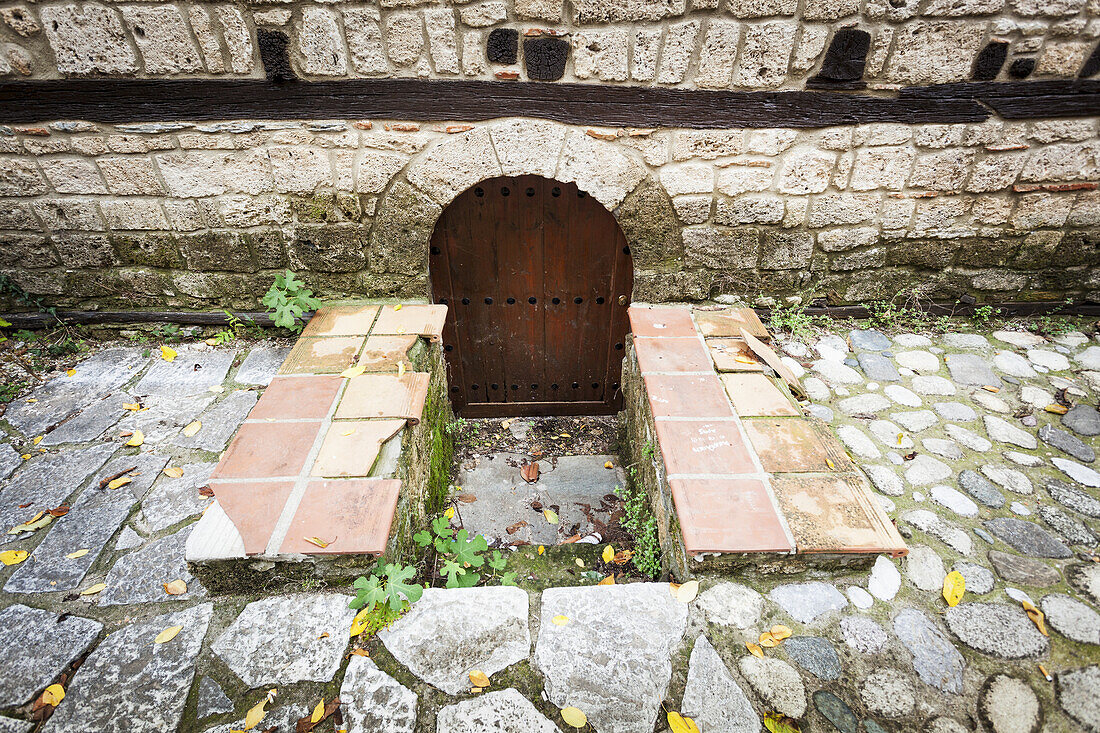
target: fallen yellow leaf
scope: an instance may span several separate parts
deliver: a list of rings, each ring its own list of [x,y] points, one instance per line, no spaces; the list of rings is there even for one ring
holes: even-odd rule
[[[1064,415],[1069,411],[1065,406],[1055,403],[1051,404],[1046,406],[1044,410],[1050,413]]]
[[[201,421],[195,420],[184,427],[182,433],[186,437],[193,437],[202,427]]]
[[[564,722],[568,725],[575,728],[583,728],[587,723],[587,718],[584,712],[577,708],[572,706],[561,709],[561,716]]]
[[[138,403],[125,403],[121,406],[126,410],[136,412],[142,409],[141,405]]]
[[[128,484],[132,482],[132,478],[129,476],[124,476],[115,479],[109,482],[107,486],[108,489],[116,489]]]
[[[557,513],[550,509],[544,509],[543,513],[546,520],[549,524],[556,524],[560,521]]]
[[[396,304],[393,308],[394,311],[399,311],[403,308],[403,304],[398,303],[400,304]]]
[[[22,454],[21,458],[25,461],[30,459],[32,457],[31,454]]]
[[[33,440],[33,445],[38,445],[44,438],[43,434],[38,436],[36,436]]]
[[[100,582],[92,585],[80,591],[80,595],[93,595],[98,593],[102,591],[107,587],[105,583]]]
[[[759,645],[766,648],[775,648],[780,642],[769,632],[763,632],[759,637]]]
[[[134,447],[138,447],[142,445],[144,441],[144,436],[141,430],[134,430],[130,438],[125,444],[127,446]]]
[[[455,509],[452,505],[443,513],[443,516],[448,519],[452,519],[455,515]]]
[[[762,648],[758,645],[754,643],[750,642],[745,642],[745,646],[752,655],[760,658],[764,658],[764,654]]]
[[[178,355],[176,351],[170,347],[163,344],[160,348],[163,361],[172,362]]]
[[[539,545],[541,546],[538,546],[537,551],[539,555],[543,555],[545,552],[545,548],[543,545]]]
[[[585,567],[585,564],[583,560],[579,558],[575,558],[575,562],[578,566],[579,567]]]
[[[76,371],[75,369],[68,369],[65,374],[69,377],[71,377],[75,375]]]
[[[323,696],[315,707],[311,715],[310,720],[311,723],[318,723],[324,715],[325,707],[325,701]]]
[[[183,476],[184,471],[182,467],[176,466],[172,466],[164,469],[163,473],[167,476],[174,478],[179,478]]]
[[[600,581],[599,581],[597,585],[615,585],[615,575],[609,575]]]
[[[606,461],[604,465],[605,469],[613,469],[614,467],[613,463],[610,461]]]
[[[669,711],[666,716],[671,732],[672,733],[700,733],[698,727],[691,718],[684,717],[680,713],[673,711]]]
[[[0,552],[0,560],[5,566],[9,566],[21,563],[28,557],[29,553],[24,550],[8,550],[6,551]]]
[[[670,590],[677,601],[684,603],[690,603],[698,595],[699,584],[697,580],[692,580],[680,585],[670,583]]]
[[[65,690],[61,684],[52,684],[43,691],[41,698],[44,703],[55,707],[63,700],[66,694]]]
[[[86,549],[80,549],[66,555],[67,559],[77,559],[89,553],[89,549],[85,548]]]
[[[511,420],[506,420],[501,423],[501,426],[502,430],[506,430],[511,426],[512,422]]]
[[[153,641],[157,644],[161,644],[166,643],[175,638],[182,629],[182,625],[176,625],[165,629],[158,634]]]
[[[305,537],[304,540],[309,543],[323,549],[326,548],[335,541],[335,537],[333,541],[327,541],[323,540],[318,537]]]
[[[1032,621],[1040,632],[1045,636],[1050,636],[1045,626],[1045,617],[1044,613],[1029,602],[1024,599],[1022,605],[1027,615]]]
[[[352,435],[356,433],[356,429],[355,428],[351,428],[351,429],[345,431],[341,434],[343,437],[347,437]]]
[[[35,517],[20,525],[14,527],[8,531],[8,534],[18,534],[24,532],[33,532],[50,524],[54,518],[51,515],[44,512],[39,512]]]
[[[170,595],[180,595],[187,592],[187,585],[185,581],[181,579],[176,579],[162,585],[166,593]]]
[[[349,379],[360,375],[365,372],[365,366],[361,365],[357,365],[348,368],[341,372],[339,376]]]
[[[942,594],[949,607],[956,607],[961,600],[965,592],[965,578],[957,571],[951,571],[944,579],[942,590]]]
[[[771,635],[776,639],[780,641],[790,637],[793,633],[791,629],[784,625],[777,624],[772,626],[770,630]]]
[[[568,624],[570,620],[567,616],[560,614],[554,616],[551,620],[553,624],[560,626],[564,626]]]
[[[835,465],[833,461],[830,458],[826,457],[826,463],[829,468],[835,470]]]
[[[367,621],[367,617],[370,609],[364,608],[357,613],[353,620],[350,630],[350,636],[353,637],[357,636],[365,630],[368,624]]]
[[[479,687],[484,688],[490,686],[490,681],[488,676],[483,671],[474,669],[470,671],[468,675],[472,685],[475,687]]]
[[[244,730],[252,730],[262,721],[266,714],[265,707],[268,701],[266,698],[254,706],[246,712]]]
[[[610,563],[614,558],[615,552],[613,546],[607,545],[604,549],[601,556],[603,561],[606,563]]]

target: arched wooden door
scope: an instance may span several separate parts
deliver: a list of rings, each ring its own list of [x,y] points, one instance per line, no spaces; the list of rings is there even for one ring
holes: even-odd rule
[[[609,414],[621,408],[620,374],[627,329],[627,312],[633,277],[630,253],[624,236],[613,216],[601,204],[574,185],[530,175],[489,179],[460,194],[445,210],[434,228],[430,249],[430,269],[434,300],[449,306],[443,340],[449,371],[451,398],[457,412],[468,417],[571,414]]]

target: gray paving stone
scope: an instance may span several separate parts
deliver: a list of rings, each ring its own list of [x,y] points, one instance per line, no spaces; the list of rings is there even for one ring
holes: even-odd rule
[[[512,687],[504,690],[482,694],[476,697],[442,708],[437,716],[436,733],[558,733],[558,727],[538,711],[534,705]]]
[[[805,407],[807,413],[816,418],[824,422],[829,423],[834,419],[834,412],[830,408],[816,404],[810,404]]]
[[[991,481],[1008,490],[1021,495],[1031,495],[1034,491],[1033,485],[1024,472],[1002,466],[996,466],[989,464],[984,464],[981,468],[982,474]]]
[[[491,675],[529,656],[531,643],[528,621],[528,595],[516,587],[493,586],[463,589],[428,589],[403,617],[389,628],[379,633],[379,637],[391,653],[412,672],[426,682],[453,696],[470,688],[468,671],[477,669]]]
[[[994,588],[995,579],[993,574],[989,569],[972,562],[960,561],[956,563],[952,569],[959,572],[964,577],[966,591],[982,595],[990,593]]]
[[[1025,385],[1020,388],[1020,399],[1025,403],[1030,405],[1036,409],[1041,410],[1055,402],[1052,392],[1029,385]]]
[[[1077,405],[1069,410],[1061,419],[1062,424],[1079,435],[1090,436],[1100,435],[1100,413],[1095,408],[1088,405]]]
[[[920,432],[936,424],[938,421],[935,414],[929,410],[919,410],[921,411],[901,412],[891,413],[890,418],[908,431],[913,433]]]
[[[153,445],[166,442],[176,437],[182,428],[197,418],[200,413],[214,400],[214,394],[208,393],[193,395],[172,393],[154,394],[142,400],[142,405],[147,409],[126,415],[117,426],[120,431],[142,431],[146,445]]]
[[[849,334],[849,340],[853,348],[858,350],[877,351],[883,351],[891,348],[891,342],[889,338],[877,330],[852,330]]]
[[[233,711],[234,707],[233,703],[216,681],[209,677],[203,677],[199,683],[197,703],[197,719],[201,720],[212,715],[226,713]]]
[[[237,352],[233,350],[212,350],[200,349],[194,346],[181,346],[177,349],[177,355],[171,363],[162,359],[155,359],[140,381],[132,388],[135,394],[145,396],[173,394],[178,395],[196,395],[207,392],[211,386],[220,385],[225,379]]]
[[[848,603],[844,596],[831,584],[820,582],[808,582],[781,585],[774,588],[768,595],[771,600],[779,605],[793,618],[800,623],[808,624],[830,612],[843,609]]]
[[[1033,468],[1041,466],[1045,463],[1041,457],[1028,454],[1016,451],[1006,451],[1002,453],[1004,458],[1017,465]]]
[[[3,587],[7,592],[37,593],[76,589],[110,540],[126,519],[137,502],[129,487],[136,486],[135,492],[141,492],[143,485],[150,484],[168,459],[148,453],[135,456],[122,456],[108,463],[73,504],[68,514],[55,520],[47,529],[48,534],[33,552],[35,562],[21,564]],[[116,489],[100,489],[97,481],[133,465],[140,467],[133,474],[133,483]],[[89,549],[88,553],[78,558],[68,558],[77,549]]]
[[[130,398],[124,394],[112,394],[91,402],[78,412],[74,414],[43,437],[40,446],[51,446],[67,443],[82,443],[94,440],[119,421],[127,413],[122,404],[130,402]]]
[[[794,636],[783,642],[783,648],[790,660],[816,677],[825,680],[834,680],[839,678],[841,674],[841,663],[834,646],[826,639],[821,637],[807,636]]]
[[[863,377],[855,370],[838,361],[822,359],[813,363],[812,367],[813,371],[820,375],[826,382],[836,385],[853,384],[863,384]]]
[[[1008,375],[1015,377],[1024,378],[1035,377],[1037,374],[1032,366],[1025,357],[1010,351],[1004,350],[995,353],[992,360],[994,368]],[[993,382],[990,384],[999,384],[999,382]]]
[[[234,381],[241,384],[267,386],[275,375],[278,369],[291,351],[292,347],[281,347],[257,346],[248,353],[235,374]]]
[[[863,458],[873,459],[882,457],[880,451],[866,434],[853,425],[844,425],[836,428],[836,434],[844,444],[853,454]]]
[[[884,601],[891,601],[900,589],[901,583],[901,575],[894,562],[882,555],[878,555],[868,581],[868,590],[874,597]]]
[[[303,705],[290,705],[288,706],[281,706],[270,709],[262,720],[263,728],[255,728],[264,731],[273,729],[277,733],[296,731],[296,724],[298,720],[309,714],[312,710]],[[218,725],[206,729],[205,733],[237,733],[245,728],[245,719],[241,718],[230,723]],[[253,692],[250,696],[251,705],[259,701],[264,696]]]
[[[922,446],[929,452],[948,460],[960,460],[964,457],[961,449],[954,441],[940,438],[926,438],[922,440]]]
[[[96,597],[100,606],[157,602],[179,601],[198,599],[206,596],[205,588],[191,575],[185,560],[185,544],[194,524],[167,537],[153,541],[144,548],[128,554],[117,560],[108,573],[105,582],[108,587]],[[167,595],[162,584],[181,578],[188,586],[187,593],[176,595]]]
[[[943,335],[943,343],[950,348],[955,348],[977,350],[984,350],[990,348],[989,342],[985,336],[979,334],[957,333],[948,333]]]
[[[1015,445],[1030,450],[1037,449],[1037,442],[1035,436],[1009,423],[1003,419],[992,415],[985,415],[983,419],[987,434],[992,440]]]
[[[1037,587],[1044,587],[1060,582],[1060,576],[1057,570],[1041,561],[994,550],[990,550],[987,555],[994,569],[1000,577],[1009,582]]]
[[[1087,547],[1095,547],[1098,541],[1096,536],[1085,524],[1070,516],[1060,509],[1049,505],[1040,505],[1037,510],[1042,521],[1048,526],[1068,544],[1079,545]]]
[[[996,536],[1021,553],[1029,556],[1051,558],[1067,558],[1072,556],[1071,550],[1047,531],[1031,521],[1000,517],[984,522],[984,526]]]
[[[941,559],[931,548],[922,545],[910,546],[910,551],[905,560],[905,574],[908,580],[918,589],[931,592],[941,590],[946,573]]]
[[[905,472],[905,478],[910,485],[918,487],[945,480],[954,474],[951,468],[942,462],[925,454],[920,454],[908,463],[908,467]]]
[[[367,657],[351,655],[340,690],[341,709],[348,732],[356,733],[412,733],[416,724],[418,696],[381,670]]]
[[[0,627],[6,631],[0,636],[0,707],[7,708],[20,706],[29,701],[54,680],[71,663],[89,649],[96,640],[102,628],[102,624],[94,620],[71,615],[61,616],[52,612],[15,604],[0,610]]]
[[[1077,642],[1091,644],[1100,644],[1100,614],[1082,602],[1064,594],[1049,594],[1041,599],[1039,606],[1050,626],[1067,638]]]
[[[116,551],[123,551],[135,548],[143,544],[144,540],[133,528],[126,526],[119,534],[115,544]]]
[[[687,623],[687,605],[673,599],[666,583],[637,583],[639,584],[546,589],[541,598],[541,619],[534,657],[535,665],[543,672],[548,700],[559,708],[569,705],[581,708],[596,731],[622,731],[626,733],[651,733],[671,678],[671,655],[679,647]],[[560,627],[550,620],[560,614],[571,620]],[[615,649],[615,655],[605,653],[611,648]]]
[[[814,345],[814,349],[822,359],[839,362],[845,359],[849,351],[847,343],[840,335],[830,334],[819,339]]]
[[[194,676],[194,664],[200,652],[213,610],[212,604],[208,603],[130,624],[111,634],[90,654],[67,686],[67,694],[43,729],[49,733],[160,733],[176,729],[180,722]],[[177,625],[183,627],[172,641],[155,645],[153,641],[162,630]]]
[[[945,429],[949,436],[960,444],[971,450],[979,453],[989,451],[992,447],[992,443],[984,437],[967,429],[957,425],[951,424],[946,424]]]
[[[975,386],[999,385],[1000,381],[985,359],[975,354],[949,354],[944,358],[953,382],[964,385]]]
[[[1008,414],[1012,411],[1011,407],[1006,401],[999,397],[983,390],[977,390],[971,393],[971,398],[980,406],[990,411],[1002,414]]]
[[[871,608],[874,604],[874,597],[860,586],[852,585],[847,588],[845,593],[850,603],[857,608],[865,610]]]
[[[1013,331],[1002,330],[996,331],[992,334],[994,339],[1022,348],[1027,348],[1046,343],[1046,341],[1042,336],[1024,331]]]
[[[929,491],[929,495],[932,500],[941,505],[962,516],[972,517],[978,515],[978,506],[970,499],[960,492],[947,486],[934,486]]]
[[[1053,465],[1075,481],[1085,486],[1096,488],[1100,486],[1100,473],[1091,468],[1082,465],[1078,463],[1057,457],[1052,457],[1051,461]]]
[[[902,351],[896,355],[895,359],[900,366],[907,368],[919,373],[934,373],[938,371],[940,367],[940,359],[935,355],[925,350]]]
[[[890,668],[882,668],[874,671],[866,677],[860,688],[860,697],[864,705],[872,714],[894,719],[910,715],[915,708],[916,696],[908,676],[898,670]]]
[[[1055,480],[1048,480],[1046,486],[1048,492],[1055,501],[1067,508],[1093,518],[1100,518],[1100,500],[1082,491],[1063,482]]]
[[[7,479],[24,462],[20,453],[7,443],[0,445],[0,481]]]
[[[1040,440],[1056,448],[1080,461],[1088,463],[1095,461],[1095,453],[1092,448],[1070,433],[1057,429],[1049,425],[1045,425],[1039,428],[1038,435]]]
[[[906,333],[894,335],[893,340],[896,345],[902,348],[914,348],[931,346],[933,342],[926,336],[920,334]]]
[[[11,718],[0,716],[0,733],[28,733],[34,728],[36,724],[30,721],[19,720]]]
[[[993,484],[975,471],[967,469],[961,472],[958,477],[959,486],[965,491],[984,505],[993,508],[1002,508],[1005,503],[1005,498]]]
[[[913,378],[912,383],[913,390],[922,395],[943,396],[950,396],[956,394],[957,390],[954,384],[947,379],[939,376],[931,375],[922,375]]]
[[[966,645],[987,655],[1005,659],[1016,659],[1042,657],[1048,653],[1050,645],[1048,638],[1042,635],[1021,608],[1000,603],[962,603],[954,607],[947,608],[944,617],[948,629]]]
[[[884,466],[865,465],[860,467],[866,473],[875,489],[884,494],[891,496],[901,496],[904,492],[904,488],[901,480],[891,468]]]
[[[985,530],[980,527],[972,527],[974,534],[988,544],[993,546],[996,542],[996,539]]]
[[[967,405],[957,402],[942,402],[933,404],[933,408],[943,419],[955,422],[968,422],[977,419],[977,412]]]
[[[6,410],[4,417],[14,427],[28,437],[35,436],[68,417],[84,405],[90,404],[123,386],[133,378],[149,360],[141,355],[141,349],[124,347],[105,349],[79,363],[73,376],[57,376],[28,395],[34,402],[28,402],[24,399],[11,403]]]
[[[210,476],[217,463],[204,462],[179,465],[185,473],[177,479],[161,474],[153,487],[142,503],[141,514],[151,530],[157,532],[200,513],[212,500],[199,494],[199,489],[207,485]]]
[[[304,681],[329,682],[339,667],[348,641],[348,632],[355,612],[348,607],[351,597],[339,594],[302,594],[265,598],[248,604],[239,615],[210,647],[249,688],[272,684],[283,685]]]
[[[1064,711],[1073,719],[1090,731],[1100,730],[1100,666],[1092,665],[1058,673],[1055,675],[1056,687],[1056,699]]]
[[[896,403],[904,406],[915,407],[919,407],[923,405],[923,401],[917,394],[905,387],[895,384],[890,384],[883,389],[885,395]]]
[[[810,399],[819,402],[830,399],[832,393],[828,386],[821,380],[816,377],[808,377],[802,380],[803,387]]]
[[[906,607],[896,615],[893,621],[894,632],[913,657],[913,665],[922,681],[945,692],[960,694],[963,689],[963,673],[966,665],[963,657],[944,633],[923,611]]]
[[[837,403],[838,410],[847,415],[853,415],[862,414],[873,415],[884,409],[891,407],[891,402],[882,395],[873,392],[862,394],[844,399]]]
[[[875,621],[864,616],[846,616],[841,619],[840,624],[841,633],[847,645],[862,654],[874,654],[880,651],[888,639],[887,632]]]
[[[963,555],[969,555],[972,550],[972,540],[963,528],[945,520],[933,511],[922,509],[908,510],[901,516],[901,520],[940,540]]]
[[[1042,717],[1042,712],[1038,699],[1030,687],[1023,680],[1004,674],[992,675],[984,684],[978,702],[979,715],[994,733],[1027,733],[1038,730]]]
[[[1075,361],[1082,365],[1085,369],[1094,370],[1100,370],[1100,346],[1093,345],[1087,348],[1075,357]]]
[[[0,492],[0,526],[10,528],[30,519],[39,512],[59,506],[84,483],[91,474],[99,469],[116,449],[114,444],[101,444],[93,446],[42,455],[26,461],[24,465]],[[15,540],[11,535],[0,535],[0,544]]]
[[[699,635],[694,644],[689,661],[686,685],[681,706],[682,714],[693,719],[700,730],[713,731],[717,733],[757,733],[760,729],[760,722],[750,702],[717,652],[704,635]]]
[[[840,698],[830,691],[824,690],[818,690],[811,696],[814,706],[822,716],[826,718],[835,728],[843,733],[858,733],[859,727],[859,720],[849,706]]]
[[[914,445],[912,439],[908,437],[900,427],[891,421],[885,420],[872,420],[868,426],[869,430],[876,439],[885,446],[899,450],[910,450]]]
[[[699,594],[694,605],[703,612],[708,622],[743,629],[753,627],[760,619],[764,604],[764,599],[758,592],[746,586],[729,582],[721,582]]]
[[[198,416],[202,424],[198,432],[189,437],[180,433],[171,443],[181,447],[214,452],[220,452],[224,450],[257,401],[259,395],[253,390],[240,390],[229,394],[222,400]]]
[[[798,672],[789,664],[779,659],[772,657],[759,658],[754,656],[745,656],[740,658],[738,664],[740,672],[760,698],[764,700],[768,708],[794,718],[801,718],[806,710],[806,694],[804,685]]]
[[[879,353],[871,352],[862,352],[857,355],[857,360],[861,369],[869,379],[880,382],[895,382],[900,381],[901,377],[893,363],[886,357]]]
[[[1071,585],[1084,594],[1095,604],[1100,605],[1100,564],[1093,563],[1084,565],[1072,565],[1066,568],[1066,576]]]

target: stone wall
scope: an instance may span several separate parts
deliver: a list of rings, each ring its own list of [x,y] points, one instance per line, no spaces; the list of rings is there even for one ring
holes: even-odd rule
[[[577,184],[615,214],[631,246],[635,269],[635,301],[698,300],[729,294],[753,297],[799,293],[844,302],[892,296],[915,285],[944,299],[971,293],[983,299],[1100,298],[1100,141],[1095,118],[1009,122],[993,119],[980,124],[936,125],[879,124],[808,130],[596,129],[514,118],[478,124],[349,121],[165,123],[110,126],[56,121],[32,127],[0,127],[0,270],[29,292],[65,307],[254,307],[278,270],[291,267],[322,295],[428,297],[428,241],[439,213],[459,192],[493,176],[535,174]]]
[[[271,2],[244,3],[0,2],[0,76],[44,79],[71,76],[203,77],[263,77],[262,57],[269,62],[287,54],[297,76],[310,79],[392,76],[447,78],[528,79],[746,89],[802,87],[813,76],[828,82],[863,78],[878,86],[937,83],[979,78],[1070,77],[1100,72],[1100,56],[1087,63],[1100,35],[1098,0],[691,0],[452,0],[382,0],[378,2]]]

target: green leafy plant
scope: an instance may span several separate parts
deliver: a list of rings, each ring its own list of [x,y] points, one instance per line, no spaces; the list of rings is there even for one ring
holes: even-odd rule
[[[769,324],[772,330],[787,333],[794,338],[804,341],[813,335],[813,317],[805,312],[806,305],[801,302],[795,303],[778,303],[771,308]]]
[[[418,584],[408,582],[415,577],[416,571],[412,565],[400,565],[379,561],[370,575],[356,579],[353,584],[357,595],[348,605],[354,609],[373,611],[380,604],[387,607],[390,611],[398,613],[408,605],[420,599],[424,589]]]
[[[303,314],[308,311],[316,310],[322,302],[313,296],[313,291],[305,287],[305,283],[297,278],[296,274],[289,270],[283,274],[277,275],[271,287],[261,300],[267,311],[274,313],[274,322],[276,326],[300,332],[304,326]]]
[[[988,326],[1000,310],[990,305],[981,305],[974,308],[971,318],[973,321],[981,326]]]
[[[506,571],[507,557],[498,550],[493,550],[491,554],[485,555],[488,551],[487,539],[479,534],[471,537],[466,529],[461,529],[456,533],[450,525],[450,520],[445,515],[433,519],[429,530],[423,530],[414,535],[413,539],[422,548],[431,546],[442,560],[440,575],[447,578],[445,588],[462,588],[473,587],[483,580],[499,579],[502,585],[515,585],[516,573]]]
[[[661,569],[661,553],[656,520],[651,511],[645,489],[639,484],[636,469],[630,468],[631,480],[620,489],[619,495],[624,501],[624,516],[620,523],[634,538],[634,550],[631,561],[639,571],[651,577],[656,577]]]

